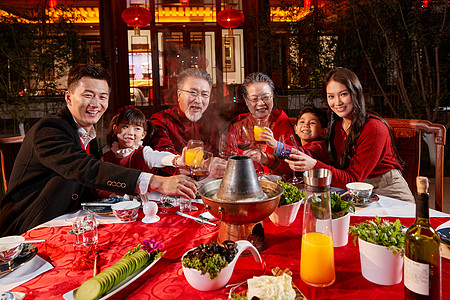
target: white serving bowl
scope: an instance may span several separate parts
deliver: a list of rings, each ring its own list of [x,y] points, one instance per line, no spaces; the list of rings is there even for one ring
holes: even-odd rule
[[[18,256],[22,250],[23,244],[25,240],[25,238],[21,236],[6,236],[8,237],[4,237],[0,238],[0,262],[4,263],[12,260]]]
[[[348,183],[346,186],[351,196],[357,200],[364,201],[370,198],[371,194],[372,196],[373,185],[369,184],[370,183],[358,182],[351,182],[353,183]]]
[[[121,220],[123,222],[131,222],[136,220],[137,218],[140,205],[140,203],[136,201],[124,201],[112,205],[111,207],[113,212],[115,216]]]
[[[217,277],[213,279],[209,279],[209,273],[202,275],[200,271],[191,268],[187,268],[182,265],[183,272],[188,283],[193,287],[198,290],[203,291],[212,291],[217,290],[223,288],[227,284],[231,277],[236,263],[239,257],[244,251],[249,250],[253,254],[255,261],[261,263],[262,261],[258,251],[250,242],[243,240],[236,242],[238,251],[235,256],[233,260],[228,265],[228,266],[222,269]],[[196,248],[193,248],[184,254],[181,260],[183,260],[187,253]]]
[[[286,205],[276,207],[274,211],[269,217],[272,222],[278,226],[288,226],[296,220],[297,214],[302,203],[302,201]]]

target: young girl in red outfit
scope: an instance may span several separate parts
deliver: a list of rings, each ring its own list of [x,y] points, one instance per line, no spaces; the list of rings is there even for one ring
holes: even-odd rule
[[[332,112],[333,121],[330,132],[330,144],[335,166],[326,164],[303,153],[291,154],[292,160],[287,160],[291,168],[297,171],[304,171],[312,169],[323,168],[332,170],[332,185],[345,189],[348,182],[362,181],[370,183],[375,186],[373,192],[386,196],[402,200],[414,202],[413,196],[401,173],[401,166],[395,152],[393,140],[390,129],[386,122],[380,117],[367,113],[363,93],[363,89],[359,80],[353,72],[345,68],[337,68],[330,71],[324,78],[323,85],[328,104]]]
[[[119,165],[125,167],[136,169],[150,173],[152,168],[161,168],[167,166],[171,166],[180,167],[185,166],[184,157],[167,152],[154,151],[151,147],[141,145],[147,133],[148,129],[146,118],[144,114],[134,106],[130,105],[121,109],[118,115],[113,117],[108,130],[107,141],[111,149],[102,156],[101,160]],[[99,197],[104,198],[109,196],[111,192],[97,190]]]

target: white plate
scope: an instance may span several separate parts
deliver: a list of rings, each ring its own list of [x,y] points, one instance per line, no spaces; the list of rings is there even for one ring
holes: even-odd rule
[[[164,254],[154,261],[149,265],[138,270],[126,278],[120,283],[114,287],[112,289],[99,299],[100,300],[107,299],[121,290],[133,282],[147,271],[157,263],[160,259],[166,252],[162,252]],[[77,290],[78,289],[75,289],[70,291],[63,295],[63,298],[67,300],[75,300],[75,294]]]

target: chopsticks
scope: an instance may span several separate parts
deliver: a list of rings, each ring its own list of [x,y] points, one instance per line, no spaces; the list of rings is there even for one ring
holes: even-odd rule
[[[94,265],[93,276],[96,276],[97,272],[97,264],[98,252],[96,256],[95,255]]]
[[[41,243],[47,241],[45,240],[25,240],[24,244],[25,243],[29,244],[36,243]]]
[[[194,220],[200,223],[203,223],[208,224],[213,226],[217,226],[217,224],[210,222],[200,218],[194,217],[190,215],[177,211],[178,212],[175,212],[177,215]]]
[[[81,203],[81,206],[111,206],[114,204],[112,203]]]

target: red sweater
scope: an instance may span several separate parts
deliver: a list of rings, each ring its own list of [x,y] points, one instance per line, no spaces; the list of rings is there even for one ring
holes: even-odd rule
[[[218,129],[218,119],[207,112],[204,113],[201,119],[196,122],[191,122],[180,109],[179,104],[173,108],[164,110],[156,113],[152,115],[151,120],[155,127],[155,133],[152,139],[152,149],[160,151],[167,151],[176,154],[181,154],[182,150],[190,139],[198,139],[203,141],[205,150],[212,152],[215,156],[217,153],[216,141],[218,143],[219,138]]]
[[[144,147],[140,145],[139,147],[126,157],[118,157],[110,150],[104,154],[101,158],[102,161],[109,162],[120,166],[139,170],[144,172],[151,173],[151,169],[147,164],[144,159],[143,153]],[[97,193],[100,198],[108,198],[112,193],[112,192],[96,189]]]
[[[380,176],[395,168],[401,170],[401,167],[396,160],[388,128],[383,122],[376,118],[372,117],[367,120],[367,122],[357,140],[354,154],[349,166],[343,170],[330,166],[318,160],[314,168],[324,168],[332,170],[332,185],[341,188],[346,188],[345,185],[350,182],[363,181],[367,178],[372,178]],[[342,120],[337,120],[334,129],[335,136],[332,146],[333,153],[336,153],[334,160],[341,156],[347,135],[342,127]]]
[[[152,138],[151,145],[154,150],[161,151],[167,151],[176,154],[181,154],[182,150],[187,144],[190,139],[198,139],[203,141],[205,150],[211,152],[216,156],[218,152],[217,145],[219,140],[218,119],[212,114],[207,111],[203,114],[202,118],[196,122],[192,122],[187,118],[178,105],[175,107],[158,112],[152,115],[151,120],[155,127],[155,132]],[[151,173],[164,176],[177,174],[177,169],[173,167],[165,167],[163,168],[153,168]]]

